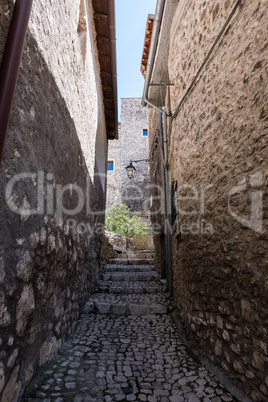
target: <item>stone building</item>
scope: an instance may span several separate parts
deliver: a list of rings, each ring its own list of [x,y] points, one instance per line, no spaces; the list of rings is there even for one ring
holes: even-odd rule
[[[106,206],[107,210],[111,210],[112,206],[118,206],[122,204],[121,187],[121,134],[120,136],[121,128],[121,123],[118,124],[118,141],[108,141],[108,146],[107,169],[107,201]]]
[[[268,53],[267,30],[268,10],[266,1],[208,0],[171,2],[158,0],[155,21],[151,24],[152,16],[148,19],[142,67],[145,77],[143,104],[151,107],[149,129],[151,182],[156,180],[161,187],[166,184],[163,197],[162,210],[154,218],[160,228],[155,232],[156,258],[160,261],[169,256],[167,274],[177,310],[177,317],[182,333],[190,346],[198,352],[200,357],[208,361],[211,367],[218,368],[254,401],[263,401],[268,399],[267,282],[267,257],[268,253],[267,232],[267,147],[268,143],[267,126],[267,59]],[[155,197],[151,209],[158,209],[159,198]]]
[[[84,305],[96,284],[101,266],[101,249],[104,240],[102,228],[105,209],[107,149],[108,139],[117,138],[117,110],[114,1],[110,0],[72,1],[59,2],[37,1],[33,3],[5,145],[1,164],[0,263],[0,399],[5,402],[18,400],[38,367],[51,359],[61,346],[64,340],[75,328]],[[4,49],[14,8],[24,3],[7,0],[0,0],[0,61],[9,56]]]
[[[130,208],[132,212],[141,217],[149,226],[150,222],[150,186],[148,156],[149,152],[148,143],[148,110],[141,106],[141,98],[125,98],[121,100],[121,123],[119,127],[119,137],[117,141],[109,141],[108,154],[107,189],[107,209],[109,210],[114,206],[118,206],[124,203]],[[130,161],[142,160],[138,163],[132,162],[136,169],[134,177],[130,179],[127,174],[126,168]],[[151,246],[147,243],[147,247]]]

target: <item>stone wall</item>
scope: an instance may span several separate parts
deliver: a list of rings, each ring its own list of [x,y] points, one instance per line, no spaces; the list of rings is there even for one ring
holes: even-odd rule
[[[108,239],[109,239],[109,243],[117,250],[120,250],[121,252],[134,251],[134,246],[131,240],[125,236],[121,235],[111,232],[105,231],[105,234]]]
[[[101,243],[102,245],[100,254],[101,256],[102,262],[105,263],[110,259],[115,258],[117,258],[118,255],[116,251],[114,250],[112,241],[110,239],[109,232],[105,231],[104,235],[102,236]]]
[[[148,159],[149,149],[149,143],[148,136],[143,136],[143,130],[148,128],[148,110],[141,105],[141,98],[126,98],[121,100],[121,126],[119,132],[119,141],[109,141],[108,160],[114,160],[114,171],[108,172],[107,182],[108,194],[107,209],[111,209],[112,206],[117,206],[124,202],[130,208],[132,212],[139,216],[150,226],[150,189],[149,166],[148,162],[133,163],[137,170],[133,179],[129,179],[127,175],[126,167],[131,160]],[[152,237],[148,236],[146,242],[141,246],[149,249],[153,247],[152,241]]]
[[[108,192],[107,208],[120,205],[123,201],[136,212],[148,215],[149,207],[148,185],[149,183],[149,167],[148,163],[142,163],[134,164],[137,170],[134,178],[130,180],[125,169],[131,160],[148,159],[149,148],[148,143],[148,137],[143,137],[143,129],[148,129],[148,110],[141,106],[141,98],[126,98],[121,100],[121,121],[118,141],[109,141],[108,154],[108,160],[114,161],[114,171],[108,172],[107,184]],[[132,199],[134,194],[136,201]],[[138,191],[135,191],[135,186],[137,187]]]
[[[97,173],[106,171],[106,159],[107,145],[97,53],[95,46],[91,7],[82,10],[84,19],[84,33],[81,37],[80,0],[69,2],[33,2],[33,8],[28,32],[1,166],[0,181],[1,192],[0,197],[1,211],[0,250],[0,397],[2,401],[16,401],[32,377],[37,367],[51,359],[61,346],[64,338],[74,330],[84,304],[94,289],[101,267],[100,261],[101,237],[96,225],[103,223],[105,204],[105,179],[99,178]],[[12,13],[13,1],[0,0],[0,55],[2,56],[6,35]],[[40,210],[30,212],[38,206]]]
[[[267,59],[268,53],[267,26],[268,16],[267,1],[249,1],[243,1],[233,17],[229,26],[202,72],[200,77],[170,127],[170,156],[171,180],[177,180],[179,188],[177,201],[181,228],[181,244],[173,240],[174,297],[184,329],[190,341],[224,372],[255,401],[268,400],[267,292],[268,288],[267,275],[267,178]],[[171,90],[171,109],[174,113],[235,4],[236,0],[216,1],[218,0],[180,2],[172,24],[169,63],[169,77],[174,86]]]
[[[150,150],[149,154],[150,162],[151,201],[151,225],[153,238],[154,248],[157,252],[155,253],[154,264],[155,268],[164,279],[166,276],[165,238],[164,205],[164,175],[163,152],[162,133],[161,133],[159,113],[156,109],[149,109],[149,146]]]
[[[119,124],[118,131],[118,140],[114,141],[115,140],[108,140],[108,161],[112,161],[114,164],[114,169],[107,172],[107,211],[111,210],[114,205],[116,207],[122,205],[121,181],[121,173],[122,175],[121,166],[121,124]]]
[[[129,179],[126,173],[126,167],[132,159],[133,160],[148,159],[148,154],[149,150],[148,143],[148,137],[143,136],[143,129],[148,129],[148,110],[142,107],[141,102],[141,98],[127,98],[121,100],[121,174],[121,178],[122,198],[135,212],[148,213],[149,207],[148,203],[149,203],[148,191],[146,192],[149,181],[149,164],[145,162],[134,163],[137,170],[133,179]],[[135,190],[135,186],[141,190],[140,195]],[[132,196],[137,197],[136,201]]]

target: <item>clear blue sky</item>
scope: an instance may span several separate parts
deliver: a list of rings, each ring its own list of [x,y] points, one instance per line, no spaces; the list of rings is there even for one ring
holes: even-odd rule
[[[147,18],[148,14],[154,14],[157,0],[115,0],[116,14],[117,55],[118,90],[119,110],[119,119],[120,121],[121,107],[120,99],[130,97],[141,97],[143,92],[144,79],[140,71],[141,61],[144,41]]]

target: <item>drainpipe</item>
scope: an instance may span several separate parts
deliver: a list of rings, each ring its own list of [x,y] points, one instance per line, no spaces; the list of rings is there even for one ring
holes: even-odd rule
[[[148,98],[149,87],[151,82],[153,70],[156,54],[159,36],[165,4],[167,0],[158,0],[155,14],[154,23],[151,41],[146,74],[143,94],[142,99],[142,105],[144,106],[148,105],[159,111],[160,125],[160,132],[162,132],[164,153],[164,191],[165,195],[164,200],[165,222],[165,243],[167,287],[171,296],[173,289],[172,260],[171,245],[170,216],[170,179],[168,159],[168,150],[167,127],[167,116],[170,114],[164,110],[151,103]]]
[[[172,263],[171,236],[170,217],[171,213],[170,186],[170,177],[168,157],[169,152],[168,149],[167,123],[167,118],[170,114],[148,102],[146,102],[154,108],[159,111],[160,135],[162,136],[164,160],[163,159],[164,175],[164,200],[165,222],[164,228],[165,238],[166,269],[167,287],[171,297],[173,293],[173,278]]]
[[[146,106],[148,102],[148,97],[149,87],[151,80],[153,69],[155,58],[158,42],[159,34],[161,26],[164,8],[166,0],[158,0],[156,7],[156,10],[154,20],[153,30],[151,39],[150,48],[147,66],[145,81],[143,94],[142,99],[142,106]]]
[[[168,150],[167,127],[167,117],[166,113],[160,113],[160,125],[162,133],[163,140],[164,156],[164,192],[165,196],[164,200],[165,222],[164,230],[165,236],[165,243],[166,265],[166,270],[167,288],[171,296],[173,292],[173,283],[172,260],[171,238],[170,217],[171,211],[170,188],[170,176],[168,158]]]
[[[111,66],[112,84],[113,92],[114,114],[115,125],[114,132],[114,136],[117,141],[118,137],[118,110],[117,87],[117,73],[116,50],[116,33],[115,10],[115,0],[108,0],[109,20],[110,41],[111,51]]]
[[[0,71],[0,163],[1,161],[8,124],[16,86],[25,39],[29,21],[33,0],[16,0],[12,18],[3,56]]]

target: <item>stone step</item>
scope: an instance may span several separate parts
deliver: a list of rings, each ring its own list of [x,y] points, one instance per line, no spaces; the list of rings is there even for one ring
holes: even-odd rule
[[[153,259],[155,256],[154,252],[148,252],[144,253],[138,252],[136,253],[122,253],[121,258],[130,259]]]
[[[109,281],[99,280],[99,290],[104,292],[122,294],[133,294],[131,293],[141,294],[164,293],[166,290],[166,280],[150,281]]]
[[[126,272],[122,271],[124,272],[114,272],[112,273],[106,272],[102,274],[102,280],[107,281],[154,281],[159,278],[159,274],[155,271],[143,272]]]
[[[129,316],[127,315],[138,316],[154,314],[159,315],[166,314],[168,311],[168,309],[165,296],[161,294],[152,294],[148,295],[144,294],[134,295],[125,295],[107,294],[99,293],[93,295],[86,304],[84,308],[85,313],[94,313],[107,314],[122,315]]]
[[[112,259],[108,260],[107,264],[110,265],[153,265],[154,263],[154,259],[131,259],[119,258],[115,258],[117,259]]]
[[[106,264],[104,268],[104,272],[148,272],[153,271],[154,267],[154,265],[114,265]]]

